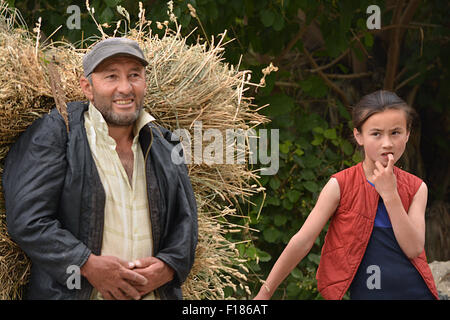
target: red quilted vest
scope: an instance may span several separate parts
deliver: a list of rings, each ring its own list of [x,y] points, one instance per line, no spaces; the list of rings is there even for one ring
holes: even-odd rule
[[[379,200],[379,193],[367,182],[361,162],[352,167],[339,172],[333,175],[339,183],[341,197],[340,202],[333,216],[327,232],[316,277],[319,291],[324,298],[336,300],[341,299],[348,289],[356,273],[365,252],[373,227]],[[422,183],[421,179],[394,166],[394,171],[397,181],[397,187],[404,209],[408,212],[411,201]],[[421,275],[433,295],[438,299],[438,295],[432,274],[427,262],[424,250],[420,255],[411,261]]]

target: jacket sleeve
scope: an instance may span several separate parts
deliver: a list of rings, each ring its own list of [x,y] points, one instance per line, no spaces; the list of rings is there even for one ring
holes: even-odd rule
[[[193,265],[198,238],[198,233],[197,206],[193,190],[185,164],[174,165],[177,171],[178,180],[176,184],[171,183],[169,188],[173,187],[173,197],[168,198],[168,202],[169,219],[166,223],[167,227],[161,240],[160,249],[156,257],[163,261],[173,268],[175,272],[175,276],[171,283],[176,286],[180,286],[186,279]]]
[[[90,254],[90,250],[67,230],[63,228],[58,220],[59,199],[64,183],[67,165],[66,158],[66,150],[67,134],[63,119],[57,114],[53,113],[37,120],[22,134],[10,151],[5,162],[3,178],[3,185],[5,201],[7,229],[10,236],[31,259],[33,263],[37,264],[64,286],[70,274],[66,272],[68,266],[73,265],[82,266]]]

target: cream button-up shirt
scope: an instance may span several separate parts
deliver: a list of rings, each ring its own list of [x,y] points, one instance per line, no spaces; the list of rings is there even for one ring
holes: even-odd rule
[[[102,115],[91,102],[88,111],[84,113],[85,127],[89,144],[106,196],[104,214],[104,225],[101,255],[108,256],[114,256],[129,262],[142,258],[152,256],[153,252],[153,245],[150,215],[147,192],[144,157],[138,138],[140,129],[155,119],[146,112],[142,110],[133,128],[134,137],[132,147],[134,158],[133,172],[131,184],[116,150],[116,142],[108,133],[108,126]],[[94,289],[91,299],[103,299],[100,293]],[[155,299],[155,294],[151,292],[142,299]]]

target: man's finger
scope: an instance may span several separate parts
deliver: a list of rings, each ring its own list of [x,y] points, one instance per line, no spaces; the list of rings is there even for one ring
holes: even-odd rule
[[[138,300],[142,297],[141,296],[136,288],[135,288],[126,281],[122,281],[119,288],[128,296],[134,299],[134,300]]]
[[[122,273],[122,278],[129,280],[137,284],[144,285],[148,284],[147,283],[147,279],[144,276],[137,273],[133,271],[129,270],[124,270]]]
[[[129,300],[120,289],[116,288],[115,288],[111,290],[111,293],[114,299],[119,300]]]
[[[108,292],[105,292],[101,293],[101,294],[103,298],[103,299],[108,300],[114,300],[114,299]]]
[[[136,260],[132,263],[138,268],[144,268],[149,266],[157,262],[158,260],[157,258],[151,257],[145,257],[147,258],[138,259],[140,260]]]
[[[131,262],[126,261],[119,258],[117,258],[118,262],[124,267],[128,269],[133,269],[135,267],[133,263]]]

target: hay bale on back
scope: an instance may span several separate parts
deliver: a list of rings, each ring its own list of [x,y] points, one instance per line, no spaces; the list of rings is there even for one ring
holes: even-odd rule
[[[150,31],[142,31],[146,23],[143,19],[136,29],[131,30],[127,36],[139,42],[148,60],[147,75],[148,86],[144,105],[160,124],[172,130],[185,129],[193,134],[195,121],[201,121],[204,130],[214,128],[223,132],[227,129],[247,129],[266,122],[266,118],[258,114],[250,99],[242,95],[248,85],[248,72],[236,70],[222,61],[221,56],[223,48],[220,44],[209,46],[199,43],[188,47],[178,31],[167,30],[163,37],[152,36]],[[67,44],[51,44],[41,47],[30,33],[15,26],[16,12],[1,6],[0,22],[0,173],[2,173],[3,161],[11,145],[32,122],[55,107],[49,71],[49,60],[54,61],[54,66],[61,79],[59,84],[67,101],[85,100],[77,81],[82,74],[81,62],[84,51]],[[223,289],[227,286],[236,287],[236,282],[246,280],[237,251],[224,235],[241,227],[228,222],[227,217],[236,214],[235,204],[238,198],[246,200],[250,195],[260,191],[255,184],[257,176],[244,164],[216,164],[192,163],[187,166],[198,204],[199,224],[199,241],[194,265],[189,277],[183,286],[186,299],[224,299]],[[22,294],[22,288],[27,280],[31,262],[15,243],[10,239],[6,231],[3,193],[0,189],[0,299],[19,299]],[[243,151],[248,155],[248,147]]]

